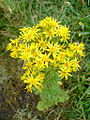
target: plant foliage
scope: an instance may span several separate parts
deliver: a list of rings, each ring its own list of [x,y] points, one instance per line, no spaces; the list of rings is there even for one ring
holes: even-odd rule
[[[60,102],[62,102],[62,103],[66,100],[68,100],[69,96],[68,98],[67,92],[62,89],[61,88],[58,83],[59,83],[60,79],[58,76],[58,73],[54,71],[51,69],[43,84],[44,87],[43,88],[41,94],[40,92],[40,97],[41,99],[38,104],[37,108],[40,110],[44,110],[49,109],[47,108],[54,106],[52,105],[56,105]]]

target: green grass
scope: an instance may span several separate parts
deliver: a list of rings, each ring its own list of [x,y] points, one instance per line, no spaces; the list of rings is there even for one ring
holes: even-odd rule
[[[0,56],[0,77],[2,81],[3,82],[0,82],[1,87],[1,91],[3,88],[3,92],[7,99],[7,103],[11,106],[14,106],[10,108],[12,109],[15,108],[15,114],[14,114],[12,119],[30,120],[89,120],[90,118],[90,114],[89,116],[90,110],[90,97],[89,99],[90,91],[90,85],[89,68],[88,66],[90,65],[89,58],[89,50],[90,28],[90,1],[88,0],[35,0],[2,0],[0,3]],[[6,50],[6,46],[8,43],[10,38],[16,38],[19,34],[19,30],[17,29],[27,26],[32,26],[36,24],[40,20],[41,20],[47,16],[51,16],[55,18],[59,21],[61,21],[61,24],[65,25],[70,26],[71,34],[71,39],[72,41],[83,42],[85,45],[85,56],[81,65],[82,69],[74,75],[73,76],[70,80],[65,83],[65,89],[67,89],[70,97],[70,99],[66,102],[62,104],[61,103],[57,106],[50,108],[50,110],[44,112],[40,112],[36,109],[36,105],[35,105],[37,102],[35,98],[39,99],[38,96],[30,95],[30,93],[27,94],[26,97],[32,97],[30,98],[24,98],[28,101],[27,102],[23,101],[21,107],[17,101],[18,98],[20,102],[21,101],[23,100],[22,96],[20,96],[20,94],[23,89],[23,93],[25,97],[25,93],[26,94],[24,90],[23,84],[20,80],[19,78],[21,70],[21,69],[17,60],[11,59],[8,54],[9,54]],[[79,26],[79,22],[82,22],[82,26]],[[11,92],[13,94],[14,91],[16,96],[12,95],[11,96]],[[80,37],[79,38],[78,34],[81,33]],[[22,110],[25,109],[25,111]]]

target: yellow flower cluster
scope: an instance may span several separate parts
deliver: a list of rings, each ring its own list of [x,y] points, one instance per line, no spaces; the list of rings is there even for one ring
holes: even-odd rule
[[[18,38],[14,40],[10,39],[11,42],[8,44],[7,49],[11,51],[10,56],[14,58],[19,58],[19,59],[24,61],[24,66],[21,68],[25,70],[25,71],[22,77],[21,75],[21,80],[28,84],[27,85],[26,87],[27,91],[31,91],[32,93],[32,88],[33,86],[40,90],[41,92],[42,87],[42,83],[44,79],[45,76],[43,71],[46,68],[54,66],[54,67],[59,68],[59,71],[56,72],[60,73],[59,77],[68,79],[68,76],[72,76],[71,73],[71,72],[79,70],[80,66],[79,63],[81,59],[81,58],[84,54],[83,52],[84,48],[84,44],[82,43],[76,43],[78,42],[70,43],[68,42],[70,38],[70,34],[69,27],[67,27],[59,24],[61,23],[56,21],[58,20],[47,17],[45,19],[40,21],[37,25],[32,27],[25,27],[21,29],[20,30],[20,34]]]

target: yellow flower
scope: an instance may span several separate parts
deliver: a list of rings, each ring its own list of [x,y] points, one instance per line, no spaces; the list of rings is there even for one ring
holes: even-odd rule
[[[42,55],[42,60],[45,66],[48,68],[48,65],[50,61],[49,55],[45,54]]]
[[[79,45],[79,49],[82,50],[86,49],[84,48],[84,44],[81,42]]]
[[[14,40],[10,39],[11,43],[16,44],[19,42],[19,38]]]
[[[63,58],[65,58],[66,54],[65,52],[59,52],[59,53],[58,57]]]
[[[61,42],[63,42],[61,41],[68,42],[67,40],[71,38],[68,36],[70,36],[69,32],[70,34],[69,27],[63,26],[60,27],[60,28],[62,32],[61,33],[61,38],[62,36],[61,40],[60,38]]]
[[[72,67],[73,72],[74,71],[77,71],[79,67],[80,68],[81,68],[79,64],[79,62],[76,57],[74,57],[76,58],[71,61],[73,69]]]
[[[68,42],[67,40],[71,38],[67,36],[68,35],[63,34],[61,40],[60,38],[61,42],[63,42],[61,41]]]
[[[39,81],[42,82],[43,82],[44,76],[45,76],[44,73],[38,73],[40,74],[36,77],[41,80]]]
[[[79,36],[80,38],[81,34],[80,32],[78,36]]]
[[[73,51],[68,48],[66,50],[66,54],[69,58],[74,57],[74,51]]]
[[[71,73],[71,72],[79,70],[80,66],[79,63],[82,57],[83,55],[84,57],[84,44],[82,43],[72,42],[74,43],[68,43],[70,38],[70,32],[69,27],[66,27],[66,25],[60,25],[60,21],[59,23],[56,19],[50,17],[46,17],[46,18],[40,21],[36,26],[30,27],[25,27],[21,29],[18,30],[20,30],[20,34],[18,38],[14,40],[10,39],[10,43],[7,46],[7,50],[9,50],[11,51],[10,56],[14,58],[18,58],[22,61],[23,59],[24,64],[22,68],[24,72],[22,76],[21,75],[21,80],[28,84],[27,85],[26,87],[27,91],[31,91],[32,93],[32,88],[35,87],[41,91],[42,87],[42,83],[44,79],[44,73],[43,73],[46,68],[51,67],[60,68],[60,71],[57,71],[60,73],[59,78],[60,76],[62,80],[65,76],[66,81],[68,78],[68,76],[72,76]],[[60,80],[59,85],[62,85],[62,83]],[[82,25],[82,23],[78,23],[81,25]]]
[[[53,18],[49,23],[49,26],[54,28],[58,27],[58,26],[60,22],[57,22],[56,19]]]
[[[73,43],[69,43],[68,45],[71,51],[72,50],[73,52],[74,49],[74,45],[75,47],[74,43],[72,44]]]
[[[22,60],[29,60],[31,57],[32,56],[30,52],[23,51],[22,53],[21,51],[19,58]]]
[[[52,41],[52,43],[48,42],[48,46],[46,50],[49,51],[49,57],[52,53],[53,56],[57,55],[57,52],[59,52],[59,48],[57,47],[59,47],[57,43],[53,43]]]
[[[7,48],[7,50],[11,50],[13,47],[11,43],[8,43]]]
[[[52,37],[56,37],[53,35],[55,35],[55,31],[52,29],[48,30],[50,31],[46,31],[46,30],[42,33],[46,35],[45,36],[47,39],[48,37],[50,41],[52,38]]]
[[[19,44],[18,52],[19,50],[20,52],[25,50],[26,46],[24,44],[20,43]]]
[[[59,65],[57,64],[58,58],[59,57],[55,54],[54,56],[53,54],[53,58],[52,62],[54,65],[55,66]]]
[[[38,43],[40,47],[40,50],[44,50],[42,51],[46,50],[47,47],[46,40],[44,42],[44,40],[41,36],[41,40],[39,40],[39,43]]]
[[[33,64],[34,63],[28,60],[25,64],[24,68],[23,66],[22,69],[26,69],[31,70],[31,68]]]
[[[18,53],[15,51],[14,51],[10,53],[10,56],[13,58],[18,58]]]
[[[42,86],[41,88],[39,87],[43,85],[41,85],[40,81],[41,80],[37,78],[39,77],[34,78],[32,75],[27,77],[26,78],[24,81],[24,83],[28,83],[28,87],[26,87],[27,90],[32,92],[32,88],[34,85],[37,89],[41,90]]]
[[[16,46],[12,46],[14,47],[10,50],[12,51],[15,52],[13,51],[18,52],[19,48],[18,45],[14,45]]]
[[[62,52],[65,47],[64,43],[63,45],[60,45],[59,48],[60,52],[61,50]]]
[[[45,68],[44,63],[42,60],[43,59],[36,59],[35,64],[36,62],[35,66],[38,70],[43,69]]]
[[[82,24],[82,22],[79,22],[80,27]]]
[[[62,32],[62,30],[59,26],[55,31],[56,36],[61,36]]]
[[[41,54],[39,50],[38,51],[38,47],[32,54],[32,55],[35,59],[39,58],[40,54]]]
[[[26,76],[30,75],[30,70],[27,69],[24,74],[24,76]],[[26,79],[26,78],[25,77],[25,79]]]
[[[21,29],[18,29],[23,32],[27,31],[29,28],[30,27],[25,27]]]
[[[22,80],[23,80],[27,77],[24,75],[19,78]]]
[[[71,61],[68,60],[70,59],[64,59],[63,62],[64,63],[60,66],[63,68],[65,68],[71,70],[72,65]]]
[[[61,79],[65,77],[66,81],[68,78],[68,76],[73,76],[69,73],[70,71],[70,69],[62,68],[61,69],[60,67],[61,71],[57,71],[61,74],[58,76],[62,78]]]

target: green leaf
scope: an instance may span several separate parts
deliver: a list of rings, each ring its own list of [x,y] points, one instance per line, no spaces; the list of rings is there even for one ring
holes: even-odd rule
[[[69,99],[69,98],[66,91],[62,90],[58,83],[60,80],[59,76],[58,78],[58,73],[54,71],[50,71],[48,74],[48,77],[47,75],[46,80],[44,80],[43,86],[44,86],[40,94],[41,101],[39,101],[38,106],[37,105],[38,110],[43,111],[48,109],[48,108],[58,104],[60,102],[64,102],[64,101]]]

